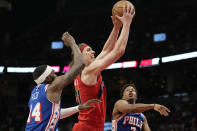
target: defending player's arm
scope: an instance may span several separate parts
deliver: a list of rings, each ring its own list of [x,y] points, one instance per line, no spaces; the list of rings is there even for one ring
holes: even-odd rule
[[[60,91],[74,80],[74,79],[82,70],[85,66],[85,63],[82,57],[81,51],[79,49],[76,43],[75,42],[74,38],[67,32],[63,34],[62,39],[64,42],[65,46],[67,46],[71,48],[72,49],[74,62],[72,67],[71,68],[67,73],[66,71],[66,74],[56,78],[52,84],[51,83],[50,88],[54,91],[60,90],[58,91]]]
[[[95,61],[91,63],[89,67],[87,69],[87,73],[92,73],[97,74],[116,61],[124,54],[128,39],[130,29],[130,25],[132,20],[134,16],[134,14],[131,14],[131,10],[130,9],[131,7],[126,9],[124,6],[124,15],[122,17],[118,17],[119,20],[122,21],[123,25],[123,27],[120,35],[114,46],[113,50],[108,53],[105,57],[100,57],[98,56],[95,60]]]
[[[148,122],[145,116],[144,117],[144,122],[143,127],[143,131],[151,131],[150,126],[149,128]]]
[[[62,108],[61,110],[60,119],[63,119],[68,117],[80,111],[80,110],[84,110],[92,108],[93,108],[95,107],[90,105],[91,103],[95,103],[100,102],[100,101],[96,99],[92,99],[90,100],[89,100],[83,104],[78,105],[78,106],[67,108]]]
[[[162,105],[156,104],[130,104],[125,100],[120,100],[118,101],[117,101],[115,105],[116,109],[118,109],[119,112],[124,113],[141,113],[146,111],[149,110],[153,109],[161,114],[161,115],[168,116],[168,114],[170,111],[168,108]]]

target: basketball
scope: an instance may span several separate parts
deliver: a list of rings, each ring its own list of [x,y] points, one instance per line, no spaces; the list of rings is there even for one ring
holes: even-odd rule
[[[123,6],[125,6],[125,8],[128,4],[131,5],[132,9],[132,14],[133,14],[135,10],[134,5],[129,1],[125,0],[121,0],[117,2],[116,2],[113,7],[112,10],[112,14],[113,16],[117,15],[121,17],[122,15],[123,17]]]

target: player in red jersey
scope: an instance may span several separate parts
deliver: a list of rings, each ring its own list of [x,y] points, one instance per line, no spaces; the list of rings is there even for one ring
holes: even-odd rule
[[[129,6],[123,8],[124,14],[122,17],[117,17],[120,21],[121,22],[118,21],[112,17],[112,19],[114,26],[112,31],[108,39],[105,44],[101,53],[95,58],[94,56],[95,52],[93,51],[91,47],[83,43],[79,45],[79,47],[82,53],[85,63],[85,67],[81,73],[77,77],[74,82],[76,95],[76,100],[79,104],[84,102],[90,99],[98,99],[102,102],[94,104],[92,104],[96,107],[93,109],[81,111],[79,113],[78,119],[78,123],[74,124],[73,131],[104,131],[104,125],[106,117],[106,93],[107,95],[106,89],[102,80],[101,71],[115,62],[124,54],[125,50],[128,40],[130,28],[130,25],[135,14],[134,12],[132,15],[131,8],[133,8]],[[121,27],[122,27],[122,29],[119,38],[118,35]]]

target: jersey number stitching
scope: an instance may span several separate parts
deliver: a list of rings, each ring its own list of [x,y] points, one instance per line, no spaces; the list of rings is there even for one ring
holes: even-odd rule
[[[41,106],[41,104],[39,101],[34,108],[32,113],[32,104],[30,107],[30,111],[29,116],[27,122],[27,124],[29,124],[31,120],[31,117],[34,118],[36,123],[40,123],[42,120]]]
[[[131,131],[136,131],[136,127],[131,127]]]
[[[76,100],[77,104],[81,104],[81,102],[80,91],[78,90],[76,91],[75,92]]]

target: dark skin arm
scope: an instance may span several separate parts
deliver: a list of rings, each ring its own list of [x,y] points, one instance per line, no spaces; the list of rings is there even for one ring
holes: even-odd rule
[[[117,101],[114,107],[113,114],[113,119],[115,119],[119,118],[122,114],[127,113],[141,113],[146,111],[149,110],[153,109],[161,114],[161,115],[168,116],[168,114],[170,111],[168,108],[162,105],[156,104],[130,104],[125,100],[120,100],[118,101]]]
[[[91,99],[89,100],[83,104],[80,104],[78,107],[79,110],[84,110],[92,108],[96,107],[95,106],[91,106],[90,104],[95,103],[97,103],[101,101],[97,99]]]
[[[101,101],[96,99],[95,99],[91,99],[87,101],[83,104],[81,104],[78,106],[78,110],[85,110],[90,109],[95,107],[90,105],[93,103],[97,103]],[[63,108],[62,107],[61,112],[60,118],[63,119],[68,117],[78,112],[79,111],[74,110],[70,111],[67,111],[71,108]]]
[[[150,126],[149,128],[148,122],[145,116],[144,118],[143,131],[151,131]]]
[[[49,100],[55,103],[59,103],[61,95],[63,88],[70,84],[83,69],[85,67],[85,63],[82,57],[81,51],[79,49],[73,37],[67,32],[62,35],[62,39],[64,42],[65,46],[70,47],[73,53],[73,61],[74,61],[73,65],[67,73],[63,75],[58,77],[51,83],[47,89],[47,96]]]

